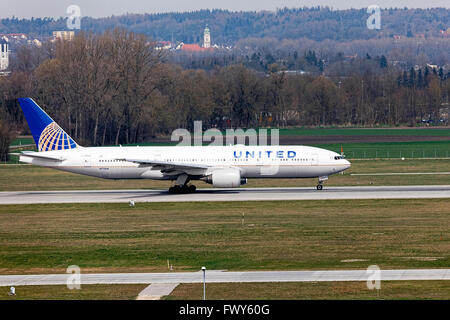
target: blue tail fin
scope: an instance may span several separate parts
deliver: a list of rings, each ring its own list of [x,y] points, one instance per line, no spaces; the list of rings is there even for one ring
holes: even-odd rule
[[[26,119],[39,152],[58,150],[64,150],[77,148],[78,146],[74,140],[52,119],[47,114],[47,113],[40,108],[32,98],[19,98],[18,100]]]

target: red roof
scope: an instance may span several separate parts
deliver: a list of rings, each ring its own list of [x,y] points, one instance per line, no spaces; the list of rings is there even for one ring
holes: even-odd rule
[[[4,34],[2,35],[9,37],[7,36],[12,37],[20,37],[24,36],[27,37],[27,35],[23,33],[10,33],[8,34]]]
[[[200,46],[197,44],[185,44],[182,46],[182,50],[185,51],[191,51],[195,52],[206,51],[210,50],[208,48],[204,48]]]

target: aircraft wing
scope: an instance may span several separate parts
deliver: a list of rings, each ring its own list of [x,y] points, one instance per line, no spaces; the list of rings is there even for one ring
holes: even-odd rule
[[[65,158],[61,157],[57,157],[46,155],[41,152],[41,153],[29,151],[25,151],[21,153],[20,152],[20,156],[30,157],[33,158],[50,161],[60,162],[65,160]]]
[[[171,162],[158,160],[142,159],[138,159],[127,158],[123,159],[117,159],[117,160],[135,163],[143,165],[147,165],[152,167],[152,169],[156,170],[160,170],[163,172],[180,171],[188,173],[187,171],[194,170],[205,170],[209,168],[208,166],[199,164],[189,163]]]

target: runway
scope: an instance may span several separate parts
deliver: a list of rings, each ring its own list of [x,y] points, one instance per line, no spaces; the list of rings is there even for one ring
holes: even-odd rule
[[[361,270],[306,271],[266,271],[244,272],[231,272],[206,270],[206,279],[207,283],[250,283],[273,282],[323,282],[346,281],[365,281],[373,279],[374,275],[373,271]],[[149,284],[162,283],[167,284],[190,283],[202,283],[203,280],[201,271],[197,272],[165,273],[132,273],[110,274],[80,274],[81,285],[96,284]],[[407,270],[380,270],[380,281],[386,281],[436,280],[450,280],[450,269],[409,269]],[[66,285],[68,280],[73,279],[71,274],[50,274],[48,275],[14,275],[0,276],[0,286],[49,285]]]
[[[305,200],[328,200],[351,199],[408,199],[431,198],[450,198],[450,185],[442,185],[438,186],[399,186],[329,187],[325,186],[322,191],[317,191],[314,187],[290,188],[248,188],[226,189],[199,189],[195,194],[170,194],[165,190],[96,190],[74,191],[0,192],[0,204],[35,204],[58,203],[127,203],[132,200],[136,203],[143,202],[195,202],[218,201],[242,201]]]

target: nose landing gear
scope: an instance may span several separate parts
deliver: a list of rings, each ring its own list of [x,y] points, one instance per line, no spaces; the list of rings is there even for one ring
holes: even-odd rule
[[[321,176],[323,177],[319,177],[318,180],[318,186],[317,184],[316,189],[320,191],[321,190],[323,189],[323,182],[328,180],[328,176]]]

